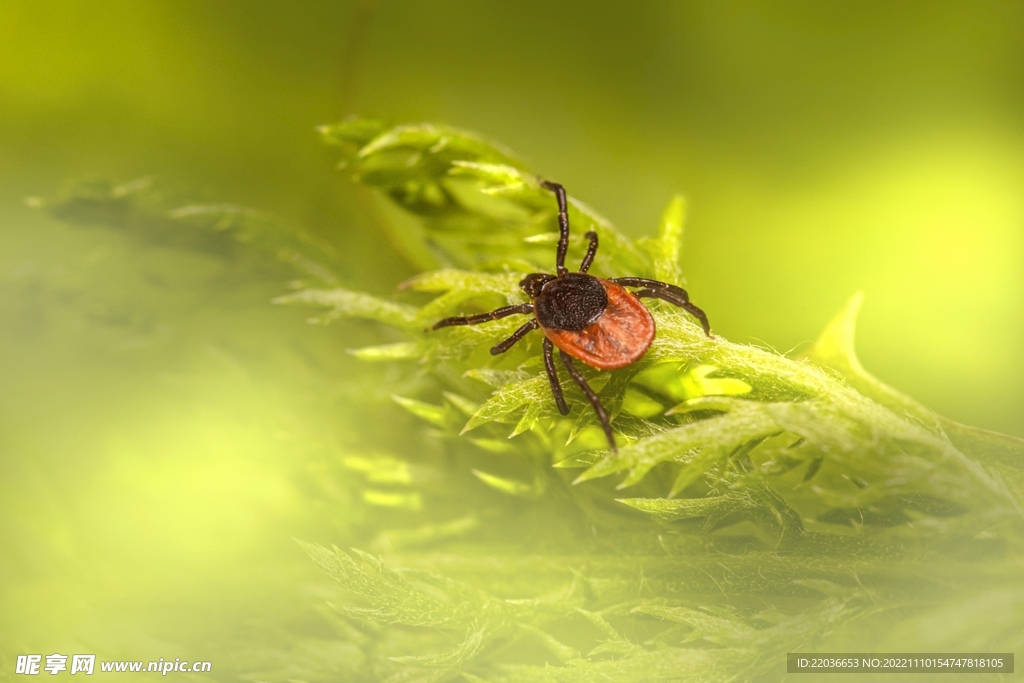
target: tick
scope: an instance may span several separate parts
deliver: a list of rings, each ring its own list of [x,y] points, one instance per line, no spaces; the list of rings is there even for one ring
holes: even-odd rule
[[[502,307],[488,313],[446,318],[433,325],[432,329],[461,325],[475,325],[519,314],[533,314],[532,318],[506,339],[490,349],[492,356],[504,353],[531,331],[540,328],[544,334],[543,348],[545,367],[554,399],[561,415],[569,413],[554,361],[553,348],[558,347],[560,358],[570,376],[590,402],[601,424],[611,449],[618,451],[609,416],[597,396],[573,362],[574,358],[598,370],[615,370],[635,363],[645,354],[655,338],[655,322],[640,298],[659,298],[684,309],[699,321],[706,335],[710,336],[710,327],[705,312],[690,302],[686,290],[671,284],[635,276],[606,279],[587,274],[598,249],[598,235],[592,231],[585,233],[589,245],[578,272],[571,272],[564,266],[569,240],[569,224],[566,192],[560,184],[542,180],[541,186],[554,193],[557,200],[560,234],[556,255],[556,273],[531,273],[518,284],[531,302]],[[639,289],[630,292],[627,287]]]

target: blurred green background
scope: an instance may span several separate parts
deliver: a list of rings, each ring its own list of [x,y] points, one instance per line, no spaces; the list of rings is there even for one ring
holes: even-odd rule
[[[867,370],[952,419],[1024,437],[1024,3],[766,3],[404,2],[8,2],[0,6],[0,631],[2,676],[17,653],[95,652],[102,658],[212,658],[215,673],[249,671],[242,652],[256,642],[333,637],[311,614],[323,580],[289,537],[328,542],[374,523],[346,517],[345,492],[334,488],[322,454],[389,435],[362,395],[390,393],[385,375],[364,370],[342,351],[379,338],[370,326],[309,327],[302,311],[269,307],[287,282],[202,254],[138,242],[111,230],[65,226],[26,204],[25,197],[52,197],[84,176],[126,181],[150,174],[183,184],[210,199],[253,206],[343,246],[343,286],[385,294],[414,271],[390,247],[361,198],[334,169],[337,153],[323,148],[313,128],[355,112],[460,126],[500,141],[635,237],[652,233],[671,194],[685,193],[690,209],[683,260],[689,290],[722,336],[786,351],[805,347],[854,291],[866,291],[857,344]]]

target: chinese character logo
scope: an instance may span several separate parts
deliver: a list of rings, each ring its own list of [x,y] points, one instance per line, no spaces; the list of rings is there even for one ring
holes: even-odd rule
[[[16,674],[20,674],[35,675],[39,674],[42,655],[34,654],[36,655],[18,655],[16,666]]]
[[[70,673],[75,674],[81,672],[89,675],[93,674],[96,655],[92,654],[88,655],[79,655],[77,654],[72,656],[72,661]]]
[[[67,669],[66,663],[69,656],[58,654],[47,655],[45,670],[48,671],[51,675],[55,675],[59,672]]]

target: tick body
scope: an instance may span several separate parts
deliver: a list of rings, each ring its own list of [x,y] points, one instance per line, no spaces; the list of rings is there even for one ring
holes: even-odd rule
[[[534,302],[535,315],[545,335],[555,347],[595,368],[609,370],[625,367],[640,359],[651,345],[655,336],[655,323],[650,313],[635,295],[617,283],[581,273],[567,273],[563,278],[549,281]],[[566,309],[574,313],[578,312],[575,317],[565,314]]]
[[[532,318],[508,338],[490,349],[493,355],[504,353],[531,331],[540,328],[545,336],[543,345],[546,370],[556,404],[561,414],[570,412],[564,398],[553,356],[553,348],[557,348],[566,370],[594,408],[611,448],[617,450],[611,422],[599,398],[572,362],[575,358],[599,370],[612,370],[628,366],[641,358],[653,342],[656,331],[654,320],[640,299],[646,297],[663,299],[686,310],[699,320],[706,334],[710,336],[710,326],[703,311],[690,302],[686,291],[674,285],[644,278],[630,277],[603,279],[587,274],[598,248],[598,238],[595,232],[588,232],[589,246],[578,272],[569,272],[564,265],[569,236],[568,206],[565,191],[561,185],[545,181],[540,185],[554,193],[558,201],[560,234],[556,255],[556,274],[536,273],[527,275],[519,284],[531,303],[507,306],[488,313],[442,319],[432,329],[458,325],[474,325],[518,314],[532,314]],[[640,288],[633,293],[627,287]]]

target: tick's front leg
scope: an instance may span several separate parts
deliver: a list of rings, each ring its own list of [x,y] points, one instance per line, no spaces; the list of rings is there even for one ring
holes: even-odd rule
[[[516,330],[510,337],[491,348],[490,351],[491,355],[498,355],[507,351],[527,334],[539,326],[539,322],[534,318]]]
[[[523,314],[532,313],[534,309],[532,304],[526,302],[525,304],[513,305],[500,308],[490,312],[468,316],[451,317],[443,319],[432,326],[432,330],[450,326],[470,325],[474,325],[499,319],[516,314]]]

